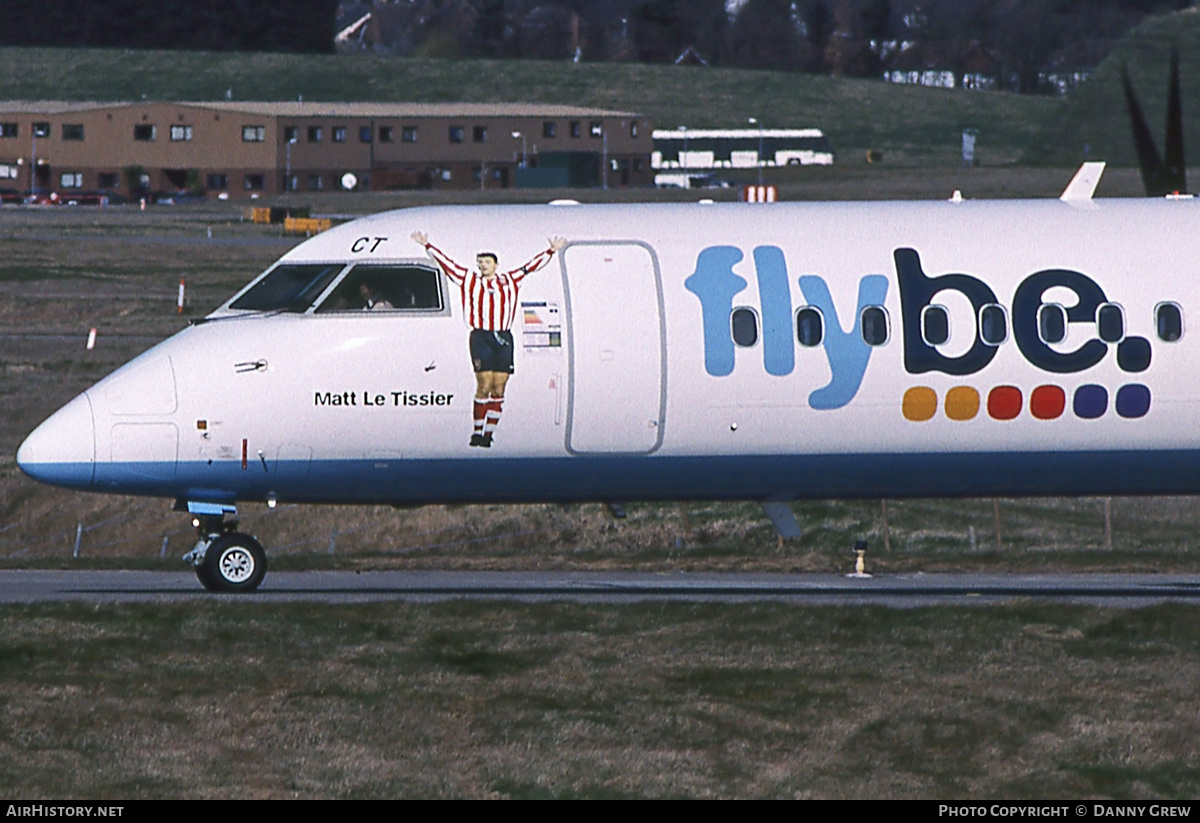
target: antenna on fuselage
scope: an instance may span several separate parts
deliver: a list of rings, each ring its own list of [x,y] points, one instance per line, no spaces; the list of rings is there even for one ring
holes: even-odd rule
[[[1094,194],[1107,163],[1100,161],[1090,161],[1083,163],[1059,198],[1064,201],[1073,205],[1087,204],[1091,202]]]

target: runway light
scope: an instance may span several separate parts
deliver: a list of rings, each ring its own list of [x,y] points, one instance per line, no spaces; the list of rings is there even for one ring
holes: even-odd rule
[[[277,500],[274,494],[270,494],[267,499],[267,504],[269,509],[275,509],[277,505]]]
[[[873,576],[865,572],[865,555],[867,548],[867,541],[863,540],[856,540],[854,546],[853,550],[856,556],[855,567],[855,572],[846,575],[846,577],[853,578],[870,578]]]

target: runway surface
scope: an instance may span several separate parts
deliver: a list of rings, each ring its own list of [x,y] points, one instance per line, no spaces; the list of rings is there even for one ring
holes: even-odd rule
[[[434,602],[455,599],[503,599],[523,601],[625,602],[726,602],[777,601],[811,605],[882,605],[893,607],[940,605],[978,605],[1031,600],[1082,603],[1112,607],[1138,607],[1167,601],[1200,603],[1200,575],[1044,574],[1028,575],[930,574],[893,574],[862,578],[827,574],[568,572],[323,571],[319,572],[271,572],[258,592],[248,595],[216,595],[204,591],[192,573],[147,571],[60,571],[24,570],[0,572],[0,604],[79,600],[92,603],[175,602],[210,600],[271,603],[284,602],[350,603],[380,601]]]

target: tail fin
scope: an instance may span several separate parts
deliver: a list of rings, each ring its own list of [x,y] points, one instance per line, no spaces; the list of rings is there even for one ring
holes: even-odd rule
[[[1125,67],[1121,71],[1123,87],[1142,179],[1147,196],[1158,197],[1176,192],[1187,193],[1184,151],[1181,95],[1178,53],[1177,49],[1173,49],[1171,57],[1171,73],[1168,95],[1167,129],[1165,149],[1165,156],[1160,156],[1143,111]]]

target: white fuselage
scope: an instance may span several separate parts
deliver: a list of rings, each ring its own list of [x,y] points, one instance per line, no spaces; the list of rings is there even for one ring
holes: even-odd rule
[[[597,500],[1094,493],[1187,493],[1200,489],[1200,346],[1188,323],[1199,309],[1197,205],[1187,200],[1100,201],[1080,207],[1057,201],[1013,202],[464,207],[402,210],[352,222],[299,245],[279,262],[307,276],[325,266],[334,273],[283,308],[235,308],[253,284],[207,318],[158,345],[89,389],[30,436],[18,456],[26,473],[59,485],[211,503],[251,500],[412,503],[467,501]],[[512,336],[516,360],[491,448],[470,447],[476,386],[461,293],[409,236],[415,231],[470,269],[481,250],[498,254],[500,270],[515,268],[562,235],[569,245],[521,285]],[[348,299],[350,278],[369,274],[393,291],[389,309],[370,311]],[[408,271],[434,284],[410,305],[391,280]]]

